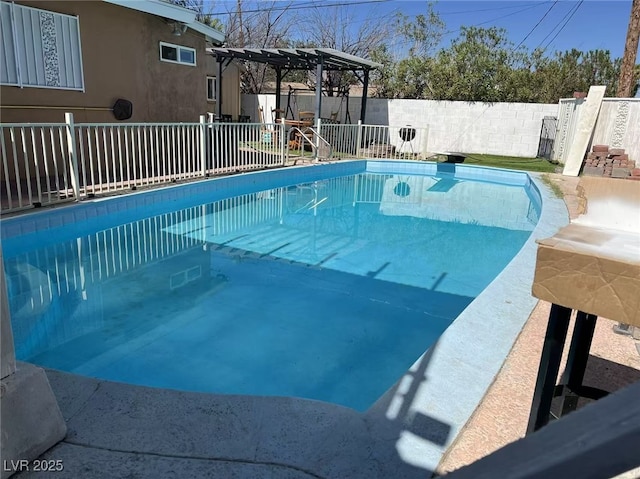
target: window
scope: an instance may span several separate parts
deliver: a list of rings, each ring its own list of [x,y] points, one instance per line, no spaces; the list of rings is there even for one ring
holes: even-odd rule
[[[207,94],[207,100],[210,101],[215,101],[216,99],[216,78],[214,77],[207,76],[206,78]]]
[[[0,83],[6,85],[77,90],[84,91],[84,86],[79,26],[78,17],[1,1],[0,6]]]
[[[163,42],[160,42],[160,59],[163,61],[193,66],[196,66],[196,53],[195,49]]]

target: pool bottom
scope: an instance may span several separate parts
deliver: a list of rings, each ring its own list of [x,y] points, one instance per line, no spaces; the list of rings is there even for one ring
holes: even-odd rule
[[[116,288],[112,282],[101,286],[99,303],[123,306],[112,314],[107,309],[93,331],[30,358],[33,363],[97,378],[150,386],[214,393],[268,395],[287,395],[331,402],[364,411],[375,401],[446,328],[473,298],[394,283],[259,255],[226,247],[217,250],[211,245],[211,251],[200,251],[200,256],[215,266],[212,276],[186,285],[197,296],[183,297],[179,289],[145,299],[145,290],[152,289],[157,271],[148,268],[136,274],[140,277],[126,283],[126,288]],[[185,267],[194,258],[183,255],[172,259]],[[131,289],[131,284],[140,284],[140,288]]]

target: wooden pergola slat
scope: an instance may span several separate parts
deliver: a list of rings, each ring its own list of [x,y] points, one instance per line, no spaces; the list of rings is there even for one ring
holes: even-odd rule
[[[363,95],[361,105],[360,120],[364,122],[366,111],[366,104],[369,76],[371,70],[380,68],[384,65],[330,48],[301,48],[297,49],[285,48],[280,49],[274,48],[267,49],[214,47],[207,50],[215,57],[219,66],[218,73],[216,114],[221,118],[222,110],[221,85],[222,79],[222,65],[235,59],[256,62],[271,65],[276,71],[276,109],[280,110],[282,73],[283,70],[316,70],[317,78],[321,79],[323,71],[351,71],[355,73],[363,72]],[[321,102],[321,87],[316,86],[316,103],[315,112],[316,118],[320,118]]]

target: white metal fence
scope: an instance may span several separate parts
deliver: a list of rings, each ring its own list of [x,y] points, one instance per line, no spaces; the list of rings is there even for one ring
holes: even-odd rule
[[[301,127],[302,132],[308,131],[308,134],[302,135],[302,145],[298,147],[291,134],[288,134],[289,154],[293,153],[296,157],[312,157],[342,159],[358,159],[375,158],[398,159],[417,159],[424,160],[430,156],[427,148],[428,140],[428,127],[419,128],[381,125],[345,124],[330,122],[321,119],[309,130]],[[324,155],[323,146],[329,146],[330,155]],[[316,140],[317,131],[321,138]]]
[[[69,143],[69,130],[65,124],[19,124],[15,125],[3,125],[0,137],[0,146],[2,154],[2,211],[10,211],[23,208],[62,201],[73,195],[73,163],[70,159],[67,147]]]
[[[324,123],[320,122],[320,135],[328,141],[333,147],[333,156],[340,158],[377,158],[400,159],[426,159],[429,153],[427,149],[428,139],[428,127],[417,128],[397,126],[375,125],[364,125],[360,123],[352,125]]]
[[[66,114],[66,123],[40,124],[0,124],[0,145],[2,156],[2,213],[66,201],[72,201],[90,196],[223,174],[283,165],[285,144],[276,141],[283,137],[284,125],[206,123],[204,116],[199,123],[152,123],[74,124],[72,114]]]
[[[75,201],[88,197],[193,179],[286,165],[289,160],[308,157],[344,159],[366,158],[425,159],[427,154],[428,129],[377,125],[317,123],[302,143],[293,143],[291,125],[279,123],[208,123],[203,115],[198,123],[139,123],[75,124],[72,115],[67,112],[64,123],[28,124],[0,124],[0,144],[2,156],[2,177],[1,212],[5,213],[67,201]],[[323,156],[322,145],[329,145],[330,154]]]

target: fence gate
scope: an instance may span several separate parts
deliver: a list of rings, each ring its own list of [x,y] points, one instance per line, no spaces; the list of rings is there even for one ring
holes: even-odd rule
[[[557,125],[558,121],[556,117],[548,116],[543,117],[539,144],[537,153],[537,157],[541,158],[552,159],[554,143],[556,135]]]

